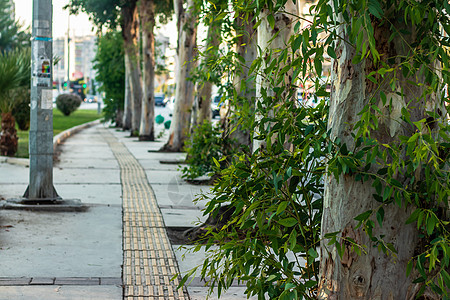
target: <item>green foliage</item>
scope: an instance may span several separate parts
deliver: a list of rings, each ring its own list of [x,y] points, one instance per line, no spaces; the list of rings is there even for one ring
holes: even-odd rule
[[[69,4],[64,8],[69,10],[71,14],[77,14],[81,12],[84,12],[88,14],[91,21],[100,28],[107,27],[113,30],[117,28],[121,5],[125,2],[121,0],[70,0]]]
[[[347,41],[356,46],[355,64],[363,61],[372,68],[367,74],[367,80],[374,88],[368,96],[368,102],[360,113],[361,119],[353,124],[355,142],[353,148],[336,140],[336,154],[329,162],[329,169],[337,179],[342,175],[354,176],[355,180],[371,184],[374,190],[373,199],[377,204],[376,208],[362,213],[355,218],[376,247],[385,253],[395,255],[397,251],[394,246],[375,233],[382,228],[386,209],[405,208],[413,213],[406,222],[416,224],[420,241],[405,271],[414,283],[422,284],[417,298],[427,289],[445,298],[449,296],[447,271],[450,267],[449,200],[450,193],[449,156],[450,152],[448,114],[444,92],[450,82],[449,73],[449,16],[440,12],[449,8],[448,1],[415,2],[399,1],[369,1],[346,7],[343,1],[333,8],[340,12],[349,28]],[[396,117],[402,132],[397,140],[386,143],[380,136],[384,120]],[[394,55],[390,49],[380,49],[380,44],[386,41],[376,39],[381,29],[389,42],[396,40],[404,46],[405,53]],[[412,99],[406,99],[408,89],[419,91]],[[321,6],[323,19],[330,7],[324,2]],[[400,108],[394,108],[398,103],[401,98],[400,103],[406,103]],[[332,35],[340,34],[333,30]]]
[[[70,0],[69,4],[64,8],[69,10],[73,14],[77,14],[81,12],[84,12],[88,14],[91,21],[99,27],[99,29],[105,27],[114,31],[121,22],[124,22],[120,18],[122,8],[128,6],[133,1],[115,0]],[[159,21],[162,23],[166,23],[170,18],[173,12],[173,1],[169,0],[159,0],[155,2],[155,10],[159,17]]]
[[[188,167],[183,168],[183,178],[191,179],[208,174],[213,171],[214,164],[214,160],[218,160],[222,158],[221,147],[223,141],[221,139],[220,132],[218,127],[205,120],[203,123],[194,128],[191,138],[185,142],[185,150],[187,153],[187,158],[186,160]]]
[[[248,123],[255,139],[263,141],[265,146],[253,153],[245,152],[235,157],[227,168],[220,170],[220,159],[215,159],[220,176],[204,214],[217,213],[220,207],[230,205],[233,215],[223,228],[211,230],[203,238],[208,255],[203,264],[196,269],[203,278],[209,278],[208,284],[211,292],[215,285],[219,295],[235,281],[246,281],[248,296],[257,295],[261,299],[314,299],[318,281],[317,250],[321,238],[329,251],[336,251],[342,257],[347,249],[363,256],[366,248],[377,247],[380,252],[395,256],[398,249],[380,234],[390,210],[400,209],[412,212],[407,222],[416,225],[420,242],[404,271],[411,277],[411,283],[419,283],[418,298],[427,288],[444,299],[448,298],[450,253],[449,216],[449,127],[446,106],[449,101],[443,95],[450,82],[449,47],[450,19],[445,12],[450,10],[449,1],[377,1],[321,0],[309,10],[312,15],[305,28],[301,28],[300,19],[294,24],[295,32],[285,49],[278,49],[258,57],[251,66],[250,72],[270,84],[263,88],[256,109],[257,120],[239,105],[235,105],[236,127]],[[296,97],[296,88],[309,79],[314,81],[313,93],[318,97],[330,97],[321,76],[328,58],[338,59],[342,54],[339,43],[351,44],[356,54],[348,69],[359,64],[366,66],[366,95],[360,99],[364,107],[354,122],[348,121],[353,129],[348,145],[339,138],[330,141],[331,128],[327,129],[327,110],[324,104],[311,108],[297,107],[291,100]],[[350,238],[342,237],[340,230],[319,238],[324,176],[338,180],[344,176],[372,187],[374,208],[354,216],[356,229],[362,228],[372,243],[363,246]],[[274,13],[282,9],[287,1],[236,1],[234,15],[253,13],[257,16],[263,8],[269,11],[268,24],[275,30]],[[225,39],[230,49],[205,71],[206,77],[214,70],[222,70],[229,83],[243,64],[242,57],[233,52],[233,39]],[[381,124],[385,119],[393,119],[395,115],[402,132],[395,141],[383,142],[382,134],[391,135]],[[405,99],[405,89],[422,88],[416,99]],[[388,53],[393,43],[403,43],[403,53]],[[239,100],[236,89],[228,87],[230,102]],[[402,99],[406,105],[398,109],[394,97]],[[285,82],[287,72],[292,72],[293,81]],[[255,17],[257,30],[262,30],[259,18]],[[428,102],[435,97],[441,98],[436,103]],[[185,283],[194,270],[182,279]],[[193,251],[201,250],[200,244]],[[232,17],[225,13],[221,17]]]
[[[267,148],[258,150],[254,154],[246,153],[236,156],[234,163],[220,172],[220,178],[214,187],[212,196],[205,212],[214,214],[222,206],[229,203],[234,211],[232,218],[218,231],[210,230],[204,239],[209,254],[203,265],[199,267],[202,278],[210,278],[208,284],[212,289],[215,284],[219,295],[235,281],[245,281],[248,296],[256,295],[260,298],[266,295],[271,299],[279,299],[314,298],[313,288],[317,286],[318,276],[318,253],[322,201],[323,195],[323,176],[325,169],[323,154],[327,139],[326,128],[326,119],[327,109],[322,102],[316,109],[310,108],[288,106],[280,108],[277,115],[269,121],[261,121],[261,125],[271,125],[267,136],[258,137],[267,140]],[[285,149],[285,142],[290,144],[293,151]],[[214,245],[219,245],[217,249],[212,250]]]
[[[24,87],[17,90],[14,96],[15,100],[15,104],[13,108],[12,113],[20,130],[28,130],[30,125],[30,92],[28,87]]]
[[[9,0],[0,0],[0,52],[2,53],[16,49],[30,46],[30,35],[28,31],[23,29],[20,23],[11,18],[11,10],[12,8]]]
[[[21,94],[20,89],[27,88],[30,86],[31,62],[31,55],[29,47],[19,50],[15,50],[1,54],[0,55],[0,112],[5,113],[12,111],[16,103],[16,96]]]
[[[94,67],[97,71],[97,75],[96,80],[102,84],[99,90],[105,93],[103,110],[106,120],[116,120],[116,115],[118,110],[123,108],[124,104],[125,84],[125,73],[123,39],[120,33],[116,31],[107,33],[98,39],[98,47],[94,63],[95,63]]]
[[[81,104],[82,100],[81,99],[78,95],[74,94],[60,94],[56,99],[56,105],[58,110],[62,112],[65,116],[69,116],[72,113],[76,111]]]
[[[75,126],[83,124],[100,118],[100,117],[95,110],[78,110],[73,113],[69,116],[65,116],[58,109],[53,109],[53,136],[54,136],[66,130]],[[17,134],[19,138],[18,152],[17,150],[16,156],[22,158],[28,158],[29,156],[28,146],[29,146],[29,130],[18,130]]]

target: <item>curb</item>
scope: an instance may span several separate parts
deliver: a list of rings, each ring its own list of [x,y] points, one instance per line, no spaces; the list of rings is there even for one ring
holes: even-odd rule
[[[82,130],[93,126],[101,123],[101,118],[93,121],[76,126],[68,129],[64,131],[53,137],[53,152],[55,153],[58,146],[63,143],[66,139]],[[0,163],[6,163],[14,165],[20,165],[25,167],[29,167],[29,159],[25,158],[21,158],[9,157],[0,156]]]
[[[4,157],[0,157],[0,163],[6,163],[14,165],[18,165],[26,167],[29,167],[29,159],[25,158]]]
[[[86,123],[73,127],[62,132],[57,135],[53,138],[53,151],[56,152],[56,148],[66,140],[66,139],[82,130],[93,126],[101,123],[101,119],[97,119],[97,120]]]

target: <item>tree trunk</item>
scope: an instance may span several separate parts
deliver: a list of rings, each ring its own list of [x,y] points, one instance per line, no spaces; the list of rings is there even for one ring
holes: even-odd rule
[[[208,29],[207,37],[205,47],[205,51],[202,63],[201,64],[206,71],[210,71],[212,65],[213,65],[218,54],[218,50],[221,40],[221,30],[222,20],[211,19]],[[193,125],[202,124],[205,120],[211,122],[212,117],[211,106],[212,89],[213,83],[211,80],[204,79],[203,82],[198,83],[198,93],[197,104],[198,118],[194,119],[195,124]],[[210,12],[213,18],[219,14],[223,8],[225,2],[219,1],[210,7],[211,11]]]
[[[132,115],[132,108],[131,104],[133,100],[132,97],[131,89],[130,84],[130,79],[129,68],[126,68],[125,73],[126,71],[125,80],[125,89],[124,104],[123,123],[122,121],[123,129],[124,130],[130,130],[132,126],[131,127]],[[125,57],[124,55],[124,58],[126,61]]]
[[[125,60],[126,75],[127,73],[130,77],[129,85],[130,83],[132,113],[131,128],[131,134],[134,135],[139,131],[141,112],[142,90],[141,76],[138,40],[139,29],[138,26],[138,18],[136,0],[132,0],[122,7],[121,11],[123,21],[122,32],[124,40]]]
[[[119,128],[123,128],[123,125],[124,113],[123,109],[118,108],[116,114],[115,126]]]
[[[141,27],[142,32],[143,58],[143,87],[142,110],[139,134],[139,141],[154,141],[154,120],[155,114],[154,109],[155,105],[154,100],[155,60],[155,41],[154,37],[155,15],[155,5],[153,0],[141,0],[140,5]]]
[[[187,10],[185,11],[182,4],[183,2],[179,0],[174,0],[175,13],[178,17],[178,28],[179,32],[178,47],[178,64],[176,70],[176,77],[177,81],[175,95],[176,98],[173,119],[170,129],[169,141],[163,146],[162,151],[182,151],[189,132],[191,120],[191,112],[194,100],[194,83],[187,80],[191,72],[195,67],[196,63],[194,60],[196,54],[195,51],[196,46],[197,26],[196,22],[197,14],[194,4],[194,0],[187,0]]]
[[[339,182],[330,174],[325,181],[325,192],[323,208],[322,235],[339,231],[343,238],[352,238],[357,244],[366,245],[367,254],[356,255],[349,245],[344,242],[345,251],[341,259],[334,245],[329,246],[327,238],[321,241],[319,299],[414,299],[415,285],[411,283],[414,278],[406,276],[406,265],[414,253],[419,241],[418,230],[414,224],[404,225],[413,210],[411,206],[405,208],[406,204],[401,207],[394,204],[384,205],[385,216],[382,227],[376,226],[373,230],[373,236],[384,235],[384,240],[394,245],[398,252],[396,258],[386,255],[375,247],[362,227],[356,228],[358,222],[353,219],[358,215],[371,209],[376,210],[381,204],[375,201],[372,195],[376,193],[371,181],[356,181],[352,175],[340,175]],[[349,37],[342,25],[338,34],[342,38],[336,49],[337,58],[332,65],[332,82],[330,110],[328,127],[331,132],[331,139],[340,138],[341,142],[346,144],[348,149],[353,149],[355,142],[352,136],[353,126],[362,117],[358,114],[374,95],[378,100],[378,89],[384,92],[394,108],[391,112],[379,102],[378,107],[386,113],[379,119],[379,128],[370,134],[381,144],[394,144],[402,136],[412,136],[416,130],[401,120],[400,108],[407,107],[411,108],[411,122],[425,118],[425,104],[428,110],[433,107],[437,107],[437,99],[427,95],[426,103],[420,99],[407,106],[407,102],[420,97],[427,85],[417,86],[408,82],[400,72],[396,73],[397,82],[395,93],[388,84],[376,85],[365,78],[374,68],[372,62],[368,59],[356,65],[351,62],[355,54],[355,47],[346,41]],[[374,33],[377,48],[384,62],[393,66],[399,62],[397,57],[407,57],[409,48],[403,44],[403,40],[413,43],[414,37],[406,34],[402,37],[388,42],[391,32],[387,21],[382,25],[374,20]],[[397,22],[402,20],[390,15],[392,24],[398,28],[405,28]],[[420,83],[425,83],[423,75],[417,74],[413,77]],[[399,174],[398,182],[405,182],[406,178],[402,178]],[[414,32],[413,28],[406,28],[405,32]],[[396,91],[404,93],[403,99]]]
[[[262,56],[266,60],[264,68],[268,67],[273,60],[278,59],[279,51],[287,48],[290,38],[294,33],[294,27],[298,14],[298,6],[292,0],[288,0],[285,5],[284,10],[273,13],[274,20],[274,28],[272,28],[267,18],[270,13],[267,8],[263,8],[261,12],[261,23],[258,29],[257,35],[258,41],[258,47],[263,51]],[[274,87],[266,76],[281,76],[277,73],[287,64],[290,63],[289,59],[294,55],[291,52],[291,57],[284,63],[278,65],[274,75],[258,74],[256,78],[256,101],[261,101],[263,96],[262,89],[266,90],[267,97],[276,97],[274,103],[286,100],[289,89],[284,90],[283,95],[276,96],[273,90]],[[288,87],[292,86],[296,78],[292,78],[293,71],[292,69],[283,75],[285,79],[279,84]],[[253,140],[253,151],[260,148],[264,143],[259,140]],[[275,113],[272,111],[268,111],[269,115]],[[260,119],[262,115],[257,115],[256,118]],[[278,33],[276,37],[273,36]]]
[[[14,156],[18,149],[18,141],[17,132],[15,128],[15,119],[10,112],[7,113],[1,113],[1,120],[0,143],[0,155],[5,156]]]
[[[251,115],[254,110],[254,106],[256,99],[256,91],[255,87],[254,74],[249,74],[249,70],[253,62],[257,57],[257,40],[256,36],[257,32],[254,27],[256,22],[253,13],[243,14],[235,19],[236,24],[235,25],[240,35],[237,37],[237,55],[243,58],[244,63],[237,70],[234,79],[234,84],[238,97],[238,102],[236,107],[231,105],[230,102],[227,111],[227,117],[221,120],[224,135],[227,135],[232,132],[230,136],[232,140],[235,140],[238,145],[244,145],[250,148],[251,152],[252,144],[250,131],[239,124],[236,130],[232,131],[232,126],[235,126],[232,121],[230,116],[234,111],[238,111],[244,108],[249,110]],[[235,145],[229,145],[234,148],[235,148]],[[228,153],[226,149],[224,153]]]

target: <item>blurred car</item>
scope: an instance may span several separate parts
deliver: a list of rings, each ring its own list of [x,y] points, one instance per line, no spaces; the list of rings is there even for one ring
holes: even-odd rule
[[[97,96],[93,95],[88,95],[84,98],[84,102],[89,103],[96,103],[98,101]]]
[[[173,96],[171,97],[169,97],[166,102],[166,107],[168,108],[169,112],[169,116],[172,116],[173,114],[173,113],[175,106],[175,97]]]
[[[214,95],[212,98],[211,106],[212,114],[212,118],[215,118],[216,116],[220,116],[220,109],[222,105],[221,98],[222,100],[222,96],[220,95]]]
[[[160,106],[164,107],[166,106],[165,95],[163,94],[156,94],[155,97],[155,106]]]

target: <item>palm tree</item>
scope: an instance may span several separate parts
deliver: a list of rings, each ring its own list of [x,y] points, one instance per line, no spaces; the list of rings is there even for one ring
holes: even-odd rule
[[[30,49],[25,49],[23,50],[17,50],[6,53],[0,54],[0,108],[1,120],[0,143],[0,155],[7,156],[14,156],[17,151],[18,139],[15,127],[15,119],[12,113],[17,96],[22,94],[23,89],[28,89],[30,84],[31,62],[31,58]]]

